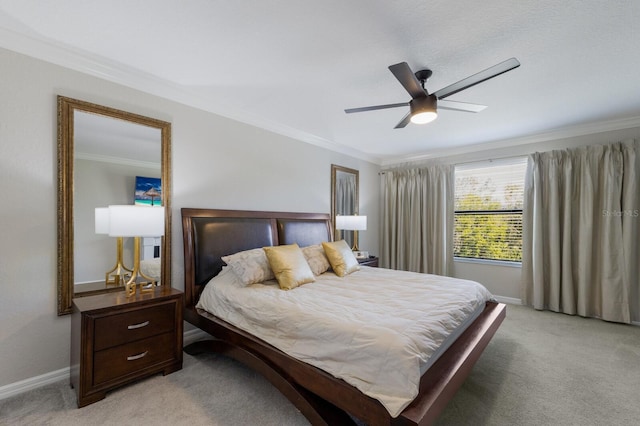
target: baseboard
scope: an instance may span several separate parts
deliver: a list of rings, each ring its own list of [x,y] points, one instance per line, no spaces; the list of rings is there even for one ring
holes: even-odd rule
[[[499,296],[494,296],[494,298],[497,302],[516,305],[522,305],[522,303],[521,299],[507,297]],[[630,324],[634,326],[640,326],[640,321],[632,321]]]
[[[521,299],[514,298],[501,296],[494,296],[494,298],[497,302],[509,304],[518,305],[522,305],[522,303]]]
[[[70,368],[68,367],[62,369],[40,375],[0,387],[0,400],[6,399],[37,388],[45,386],[52,383],[64,380],[69,381],[70,375]],[[195,329],[184,332],[183,337],[183,342],[185,346],[199,340],[210,338],[210,335],[198,329]]]
[[[70,367],[65,368],[27,379],[0,387],[0,400],[1,400],[29,391],[52,383],[64,380],[69,381],[70,373]]]

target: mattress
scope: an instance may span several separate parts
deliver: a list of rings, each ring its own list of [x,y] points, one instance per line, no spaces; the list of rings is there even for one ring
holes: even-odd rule
[[[420,377],[444,350],[484,308],[487,301],[492,299],[490,292],[479,283],[447,277],[378,268],[362,267],[359,271],[342,278],[328,272],[316,277],[316,281],[288,291],[281,290],[275,280],[244,286],[230,268],[226,268],[208,283],[197,306],[267,342],[291,356],[321,369],[355,387],[365,394],[380,401],[392,417],[396,417],[418,394]]]

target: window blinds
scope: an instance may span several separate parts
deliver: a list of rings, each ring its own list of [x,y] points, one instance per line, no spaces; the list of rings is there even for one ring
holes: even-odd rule
[[[521,261],[522,245],[522,213],[524,189],[524,180],[527,163],[526,156],[512,159],[461,165],[455,167],[455,208],[454,257],[510,261]]]

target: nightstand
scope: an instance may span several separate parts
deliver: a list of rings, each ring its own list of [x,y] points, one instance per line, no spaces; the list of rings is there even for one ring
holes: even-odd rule
[[[82,407],[105,398],[107,392],[117,387],[160,372],[166,375],[182,368],[183,314],[183,295],[180,291],[160,285],[151,293],[138,293],[131,297],[126,297],[124,292],[110,293],[73,299],[71,326],[71,385],[76,390],[78,407]]]
[[[358,259],[359,264],[364,266],[377,267],[379,266],[379,258],[375,256],[369,256],[368,258],[360,259]]]

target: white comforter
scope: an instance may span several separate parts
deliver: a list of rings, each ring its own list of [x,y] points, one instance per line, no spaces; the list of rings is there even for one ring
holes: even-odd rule
[[[288,291],[280,290],[276,281],[269,281],[244,287],[229,268],[225,269],[207,285],[198,303],[199,307],[262,339],[286,353],[346,381],[367,395],[380,401],[394,418],[418,395],[421,369],[441,343],[471,314],[492,297],[486,288],[475,282],[439,276],[376,268],[362,267],[360,271],[341,278],[330,272],[317,277],[315,282]]]

